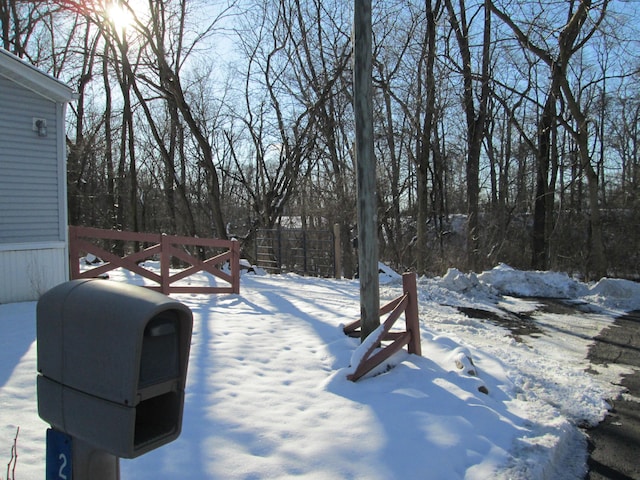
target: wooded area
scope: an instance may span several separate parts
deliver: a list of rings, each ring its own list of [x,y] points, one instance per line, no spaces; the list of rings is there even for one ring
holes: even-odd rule
[[[517,268],[562,270],[594,280],[606,274],[637,279],[640,265],[640,59],[639,4],[619,1],[381,0],[373,2],[373,99],[380,258],[398,269],[441,275],[449,266],[476,272],[503,262]],[[68,111],[68,170],[69,224],[202,237],[239,238],[245,258],[253,257],[256,228],[272,229],[285,222],[307,229],[330,229],[340,224],[345,276],[355,274],[357,215],[353,87],[352,3],[341,0],[198,0],[46,1],[0,0],[1,46],[77,89],[78,98]]]

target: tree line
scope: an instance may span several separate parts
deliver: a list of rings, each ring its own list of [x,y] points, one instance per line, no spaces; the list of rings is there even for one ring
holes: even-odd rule
[[[373,2],[373,66],[374,146],[377,165],[377,214],[380,257],[397,268],[439,275],[451,266],[474,272],[505,262],[517,268],[557,269],[596,279],[604,275],[637,276],[640,259],[639,163],[640,69],[636,4],[621,1],[379,0]],[[339,0],[126,0],[85,2],[77,0],[0,0],[1,46],[72,86],[79,96],[69,109],[67,127],[69,222],[76,225],[199,236],[241,239],[245,255],[251,259],[256,230],[290,225],[316,230],[340,225],[345,276],[355,273],[356,192],[353,112],[352,3]]]

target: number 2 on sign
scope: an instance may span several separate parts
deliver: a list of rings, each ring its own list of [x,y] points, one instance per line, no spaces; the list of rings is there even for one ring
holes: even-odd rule
[[[64,472],[64,470],[67,466],[67,458],[65,454],[61,453],[59,456],[59,461],[60,459],[61,463],[58,473],[58,478],[62,480],[67,480],[67,476]]]

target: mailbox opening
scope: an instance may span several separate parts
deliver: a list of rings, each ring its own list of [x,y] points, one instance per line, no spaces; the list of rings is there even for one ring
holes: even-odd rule
[[[179,378],[179,320],[178,313],[172,309],[161,313],[149,321],[145,328],[143,339],[140,362],[139,387],[143,388],[164,381]]]
[[[134,437],[134,450],[139,448],[168,436],[178,433],[178,427],[180,423],[180,413],[181,395],[177,392],[171,392],[140,402],[136,408],[135,430]]]

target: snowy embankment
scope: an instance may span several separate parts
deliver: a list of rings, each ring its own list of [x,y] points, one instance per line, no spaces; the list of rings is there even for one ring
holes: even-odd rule
[[[268,478],[455,479],[578,479],[586,472],[586,439],[579,427],[599,422],[607,412],[607,399],[619,394],[612,384],[624,371],[597,366],[599,374],[585,373],[587,351],[592,338],[620,312],[640,308],[640,284],[608,279],[593,285],[582,284],[562,274],[517,271],[503,265],[477,276],[452,270],[442,278],[419,278],[418,289],[423,357],[400,353],[390,359],[395,368],[354,383],[346,380],[350,361],[360,341],[344,336],[340,327],[359,316],[358,281],[244,274],[239,295],[177,295],[195,314],[182,436],[177,440],[140,458],[121,461],[122,479],[264,479]],[[44,478],[45,423],[37,417],[35,383],[35,302],[0,306],[0,460],[6,464],[19,425],[17,479]],[[537,327],[535,336],[514,337],[506,328],[463,314],[464,308],[486,311],[495,316],[531,316]],[[589,306],[589,313],[570,314],[539,311],[540,299],[522,297],[563,297]],[[390,272],[381,275],[381,301],[397,297],[401,290],[400,277]],[[111,280],[141,282],[129,274],[115,273]],[[201,275],[192,282],[214,283],[214,279]]]

